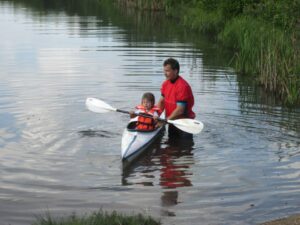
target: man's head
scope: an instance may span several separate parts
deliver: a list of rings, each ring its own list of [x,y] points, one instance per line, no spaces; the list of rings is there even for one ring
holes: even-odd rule
[[[164,69],[164,73],[166,77],[167,80],[174,80],[178,77],[180,68],[179,62],[175,59],[173,58],[169,58],[165,60],[163,64]]]
[[[155,102],[155,97],[152,93],[148,92],[146,93],[144,93],[142,97],[142,105],[148,110],[149,110],[154,106]]]

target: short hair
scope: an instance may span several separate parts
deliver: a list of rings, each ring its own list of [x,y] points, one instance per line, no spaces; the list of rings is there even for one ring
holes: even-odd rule
[[[175,59],[173,58],[169,58],[165,60],[163,64],[163,66],[170,65],[173,70],[175,70],[175,68],[178,72],[179,74],[180,68],[179,62]]]
[[[149,101],[154,105],[155,103],[155,97],[151,92],[147,92],[143,94],[142,99],[147,99]]]

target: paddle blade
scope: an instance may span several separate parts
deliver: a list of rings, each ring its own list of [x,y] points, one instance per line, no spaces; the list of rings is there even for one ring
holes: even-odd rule
[[[110,111],[114,111],[118,110],[114,108],[108,104],[101,100],[96,98],[87,98],[86,101],[86,106],[90,111],[98,113],[106,113]]]
[[[171,124],[172,124],[179,129],[188,133],[195,134],[197,134],[201,132],[204,126],[202,122],[192,119],[179,119],[177,120],[168,120],[167,122]]]

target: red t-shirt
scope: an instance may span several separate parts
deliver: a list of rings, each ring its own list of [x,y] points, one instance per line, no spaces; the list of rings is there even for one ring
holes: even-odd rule
[[[164,81],[161,88],[161,93],[164,98],[164,104],[166,113],[166,117],[170,116],[172,112],[176,109],[177,103],[181,104],[179,103],[185,104],[185,112],[183,117],[186,118],[195,118],[195,114],[192,110],[192,108],[194,104],[194,98],[190,85],[180,76],[177,78],[174,83],[169,80]]]

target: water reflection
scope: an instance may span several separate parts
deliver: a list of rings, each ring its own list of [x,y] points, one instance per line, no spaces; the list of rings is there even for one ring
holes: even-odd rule
[[[17,129],[16,120],[12,114],[8,113],[0,113],[0,119],[1,117],[0,124],[0,148],[4,148],[6,144],[10,143],[11,142],[17,142],[21,137],[20,131]]]
[[[193,139],[182,140],[178,139],[176,140],[170,139],[166,144],[167,146],[159,149],[156,153],[156,155],[159,159],[160,163],[162,167],[160,170],[160,186],[163,188],[174,188],[188,186],[193,186],[189,178],[193,174],[188,170],[193,163],[193,156],[192,151],[194,143]]]
[[[159,185],[164,189],[169,189],[162,192],[161,200],[161,204],[162,208],[161,213],[162,216],[176,216],[176,214],[171,208],[178,204],[178,198],[179,194],[177,188],[182,187],[187,187],[192,185],[190,178],[193,174],[190,169],[194,163],[193,155],[192,150],[193,150],[194,142],[192,138],[185,139],[175,139],[169,138],[166,146],[160,149],[157,153],[159,157],[162,168],[160,170],[160,180]]]
[[[156,178],[152,175],[158,170],[160,175],[159,180],[159,185],[164,189],[175,189],[179,187],[192,186],[192,182],[188,179],[193,175],[188,169],[194,164],[193,157],[193,153],[192,153],[194,142],[192,139],[184,140],[176,140],[170,139],[167,141],[163,142],[158,141],[153,145],[148,148],[146,155],[143,155],[134,162],[129,163],[128,165],[125,161],[123,167],[122,181],[122,185],[129,185],[142,184],[146,186],[153,185],[154,180],[151,182],[141,182],[139,178],[145,178],[146,180],[150,178]],[[135,182],[132,178],[139,180],[140,181]]]
[[[169,224],[187,224],[199,224],[199,219],[205,224],[237,224],[241,221],[251,224],[290,213],[297,213],[299,208],[300,109],[286,110],[272,96],[268,96],[254,88],[250,82],[235,74],[227,64],[228,60],[219,47],[208,38],[187,31],[170,19],[158,14],[127,12],[108,6],[99,6],[98,0],[82,1],[70,1],[0,0],[0,24],[2,39],[0,43],[0,110],[0,157],[0,194],[1,198],[0,211],[1,222],[5,224],[30,224],[29,220],[46,208],[55,212],[92,211],[98,208],[135,211],[148,207]],[[126,109],[140,101],[141,92],[152,91],[158,98],[160,86],[163,80],[162,67],[163,60],[171,55],[180,61],[182,74],[192,86],[195,96],[195,111],[199,120],[205,122],[206,129],[199,135],[194,135],[194,143],[186,146],[181,142],[173,143],[166,135],[149,149],[147,153],[127,168],[120,171],[120,139],[128,117],[114,114],[96,115],[86,111],[84,101],[87,96],[97,96],[120,108]]]
[[[107,131],[108,130],[97,130],[87,129],[89,130],[84,130],[77,132],[79,133],[81,137],[96,137],[111,138],[116,136],[119,135],[119,134]]]
[[[194,165],[193,150],[194,143],[193,139],[180,140],[171,138],[158,142],[153,146],[148,149],[148,154],[141,157],[135,162],[123,168],[122,181],[123,186],[133,185],[154,186],[157,182],[162,189],[160,201],[162,207],[161,212],[161,216],[175,216],[176,214],[170,208],[178,204],[178,199],[179,193],[177,189],[179,188],[192,186],[191,178],[193,175],[190,168]]]

